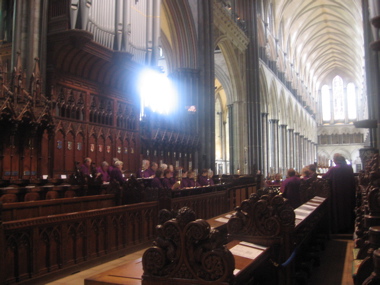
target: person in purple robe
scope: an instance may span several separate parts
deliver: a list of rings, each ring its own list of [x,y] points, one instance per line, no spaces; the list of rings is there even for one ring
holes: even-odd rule
[[[172,177],[172,171],[171,173],[170,169],[166,169],[164,172],[164,177],[162,181],[162,184],[163,188],[172,189],[174,184],[172,183],[170,178]]]
[[[88,157],[84,159],[84,163],[82,164],[80,168],[80,172],[84,175],[90,175],[91,173],[91,165],[92,161],[91,158]]]
[[[192,171],[188,171],[188,177],[186,186],[184,184],[184,187],[190,187],[192,188],[196,187],[200,187],[200,185],[197,180],[195,174],[195,172],[191,170]]]
[[[102,178],[103,183],[106,183],[110,181],[110,176],[108,172],[109,166],[109,164],[105,161],[104,161],[100,164],[102,165],[97,168],[97,176],[100,175],[101,175],[101,180]]]
[[[207,169],[203,169],[201,174],[199,178],[199,182],[200,186],[209,186],[211,184],[209,176],[209,170]]]
[[[115,166],[115,163],[120,160],[117,158],[113,158],[112,165],[109,165],[108,171],[109,175]]]
[[[147,178],[149,177],[149,173],[150,173],[148,169],[149,169],[150,163],[150,161],[148,160],[143,160],[142,162],[142,166],[140,170],[138,172],[137,170],[136,177],[139,178]]]
[[[289,202],[289,203],[294,209],[299,207],[301,205],[300,188],[301,181],[299,177],[297,175],[296,177],[296,172],[293,168],[289,169],[288,170],[287,174],[288,178],[283,181],[281,185],[280,191],[282,192],[283,197],[287,198]]]
[[[110,182],[117,181],[122,185],[125,181],[125,179],[122,174],[123,161],[118,161],[116,163],[115,161],[115,166],[112,170],[110,174]]]
[[[161,169],[157,169],[156,174],[155,172],[155,177],[153,179],[151,183],[151,187],[156,188],[163,188],[163,186],[161,182],[163,178],[163,171]]]
[[[154,178],[156,174],[156,172],[158,168],[158,164],[154,162],[152,162],[151,161],[150,166],[145,172],[144,170],[143,177],[144,178]]]
[[[350,164],[348,166],[345,159],[340,153],[335,153],[333,159],[336,166],[329,169],[327,173],[322,176],[323,179],[329,179],[331,187],[330,204],[330,224],[332,233],[343,233],[351,231],[354,225],[355,190],[355,180],[353,170]]]

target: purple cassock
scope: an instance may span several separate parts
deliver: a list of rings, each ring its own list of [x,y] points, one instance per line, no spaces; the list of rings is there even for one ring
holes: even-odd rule
[[[327,173],[322,176],[323,179],[329,179],[331,184],[330,210],[331,220],[331,231],[334,233],[350,230],[354,224],[355,191],[355,180],[352,167],[346,164],[337,164],[335,167],[331,168]]]
[[[121,184],[123,184],[125,181],[124,176],[123,178],[122,173],[120,169],[116,167],[114,168],[113,168],[110,174],[110,182],[117,181]]]
[[[163,186],[161,182],[161,179],[157,177],[154,177],[151,183],[151,187],[156,188],[163,188]]]
[[[284,180],[282,183],[280,190],[283,194],[283,197],[287,198],[289,200],[289,204],[295,209],[301,205],[300,190],[300,186],[301,182],[300,178],[296,176],[292,176]]]
[[[208,179],[208,176],[203,176],[202,174],[199,178],[199,182],[200,186],[206,186],[211,185],[210,179]]]
[[[80,168],[81,173],[85,175],[89,175],[91,174],[91,170],[90,167],[86,166],[88,165],[82,164]]]
[[[105,182],[109,182],[110,180],[110,176],[108,172],[109,171],[105,171],[101,168],[103,167],[98,167],[97,169],[97,173],[101,173],[102,175],[102,181]]]
[[[163,188],[172,189],[173,184],[171,183],[170,179],[165,177],[164,179],[163,177],[162,184]]]
[[[195,183],[194,179],[192,179],[188,178],[187,182],[187,186],[183,186],[186,187],[199,187],[200,185],[197,180]]]
[[[189,180],[189,178],[187,177],[183,177],[181,181],[181,188],[190,187],[188,186]]]

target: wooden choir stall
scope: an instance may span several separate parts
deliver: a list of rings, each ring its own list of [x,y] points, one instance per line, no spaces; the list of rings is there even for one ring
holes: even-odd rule
[[[296,277],[296,266],[305,255],[313,253],[307,248],[315,239],[327,235],[328,205],[329,186],[327,181],[317,181],[324,184],[318,194],[325,197],[316,196],[306,201],[298,209],[293,209],[285,198],[275,193],[268,193],[260,196],[254,193],[247,199],[242,201],[235,211],[229,211],[210,219],[197,219],[196,212],[187,207],[182,208],[177,211],[161,210],[153,244],[146,250],[141,258],[116,268],[96,275],[85,280],[85,285],[116,284],[143,284],[148,285],[161,284],[292,284]]]

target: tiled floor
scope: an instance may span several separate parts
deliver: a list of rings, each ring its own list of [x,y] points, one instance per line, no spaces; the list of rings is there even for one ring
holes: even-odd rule
[[[138,259],[138,258],[142,257],[143,253],[144,253],[145,249],[140,250],[125,256],[103,264],[79,272],[68,276],[64,278],[45,284],[48,285],[84,285],[84,279],[105,271],[112,269],[126,263],[127,262]]]

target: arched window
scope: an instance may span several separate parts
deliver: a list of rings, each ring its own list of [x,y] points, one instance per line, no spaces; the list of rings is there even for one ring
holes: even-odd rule
[[[356,103],[356,89],[354,84],[353,83],[349,83],[347,86],[347,107],[348,119],[350,120],[354,120],[357,118]]]
[[[343,81],[341,77],[340,76],[336,76],[333,80],[333,101],[334,107],[333,105],[334,111],[334,119],[337,120],[343,120],[345,119],[345,115],[343,89]]]
[[[330,102],[331,102],[329,86],[325,85],[322,87],[322,113],[323,121],[330,121],[331,119],[331,106]]]

